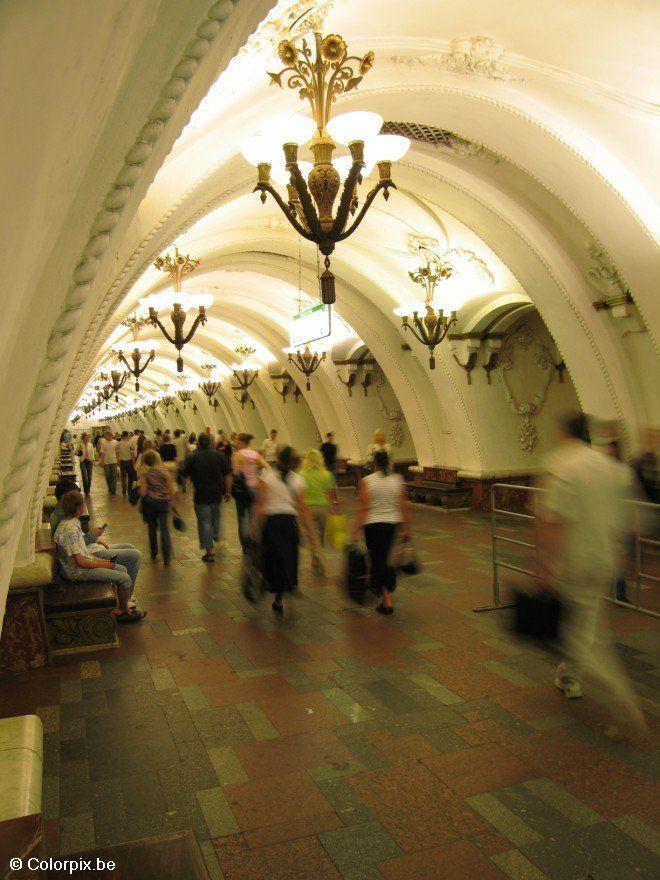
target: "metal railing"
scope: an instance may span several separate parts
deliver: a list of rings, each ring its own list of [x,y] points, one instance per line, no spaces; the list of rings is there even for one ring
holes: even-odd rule
[[[491,529],[493,572],[493,603],[475,607],[474,612],[488,611],[511,607],[511,603],[501,602],[500,587],[500,569],[511,570],[534,577],[538,576],[540,568],[539,525],[539,501],[545,490],[540,488],[499,482],[491,487]],[[641,604],[643,583],[660,583],[660,576],[644,569],[645,549],[660,550],[660,540],[644,534],[643,516],[660,521],[660,505],[631,499],[628,503],[634,510],[634,550],[633,554],[635,597],[635,602],[619,600],[615,595],[603,597],[609,602],[660,619],[660,613]],[[531,501],[531,513],[523,513],[497,506],[497,490],[527,493]],[[533,541],[524,540],[497,532],[497,516],[508,517],[512,522],[529,523],[533,530]],[[498,552],[500,544],[527,548],[533,552],[534,568],[527,568],[502,559]]]

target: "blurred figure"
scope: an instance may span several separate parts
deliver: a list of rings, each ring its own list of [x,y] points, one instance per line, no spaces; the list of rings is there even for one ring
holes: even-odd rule
[[[597,638],[598,618],[603,596],[610,593],[620,565],[622,539],[628,528],[626,499],[631,495],[618,463],[590,447],[587,417],[583,414],[573,414],[561,424],[558,448],[548,458],[544,483],[539,550],[541,567],[540,586],[558,593],[570,611],[563,632],[563,648],[566,658],[557,668],[554,684],[568,698],[582,697],[581,678],[586,672],[602,684],[612,695],[611,709],[616,723],[605,732],[613,739],[629,733],[646,735],[647,727],[628,678],[614,651]]]
[[[93,445],[90,441],[90,436],[86,433],[82,433],[76,454],[78,455],[80,461],[80,465],[84,494],[90,495],[93,470],[93,466],[95,459],[95,450]]]
[[[305,456],[300,474],[305,484],[305,501],[309,509],[311,520],[316,530],[319,547],[323,548],[329,507],[332,503],[335,512],[338,504],[338,495],[334,475],[325,467],[322,453],[315,449],[311,449]],[[315,573],[322,574],[324,570],[323,558],[320,549],[318,553],[313,556],[312,567]]]
[[[405,484],[402,475],[390,471],[390,460],[387,452],[378,449],[374,456],[374,473],[363,478],[360,483],[358,516],[352,533],[352,543],[356,543],[363,529],[370,562],[370,577],[372,590],[381,596],[381,604],[377,606],[377,612],[388,615],[393,614],[394,610],[391,600],[391,594],[396,588],[396,573],[391,558],[397,536],[406,541],[410,536],[409,509]]]
[[[253,507],[259,484],[259,470],[269,467],[260,452],[250,448],[250,442],[254,439],[253,435],[246,433],[236,434],[235,451],[232,457],[232,466],[233,480],[232,493],[236,503],[239,538],[243,552],[246,553]]]
[[[320,451],[323,457],[323,461],[326,469],[336,478],[336,466],[338,451],[337,445],[334,440],[334,436],[333,432],[328,432],[326,435],[326,441],[320,446]]]
[[[148,450],[143,455],[143,461],[144,469],[140,478],[140,494],[142,498],[142,514],[148,526],[151,559],[155,560],[158,555],[158,534],[160,531],[161,547],[164,564],[169,566],[171,558],[172,547],[168,521],[170,506],[174,497],[174,490],[169,473],[163,466],[159,454],[154,450]]]
[[[118,467],[117,450],[118,444],[111,431],[108,428],[99,443],[98,449],[100,458],[100,464],[103,469],[110,496],[116,495],[117,483],[117,471]]]
[[[367,457],[369,462],[374,465],[375,456],[377,452],[382,452],[386,454],[391,458],[390,449],[384,429],[377,429],[373,435],[373,441],[368,448],[367,453]]]
[[[178,487],[178,474],[177,449],[169,430],[166,430],[163,435],[161,445],[159,451],[164,468],[169,472],[171,482],[174,487]]]
[[[202,561],[213,562],[215,558],[214,542],[220,542],[221,516],[221,503],[230,501],[231,497],[232,479],[230,463],[222,452],[211,447],[211,438],[206,433],[199,436],[198,449],[187,456],[180,469],[183,476],[190,478],[194,488],[194,508],[197,520],[200,548],[204,550]]]
[[[276,429],[271,429],[268,436],[264,439],[261,450],[262,455],[270,467],[275,467],[278,457],[278,453],[280,446],[278,438],[278,433]]]
[[[295,593],[298,588],[299,538],[298,517],[301,520],[309,536],[312,553],[318,553],[316,537],[304,497],[305,484],[295,470],[299,462],[298,454],[289,445],[280,449],[274,468],[264,468],[259,483],[259,491],[254,521],[261,534],[263,575],[268,591],[275,594],[272,609],[277,614],[283,613],[283,597],[285,593]]]

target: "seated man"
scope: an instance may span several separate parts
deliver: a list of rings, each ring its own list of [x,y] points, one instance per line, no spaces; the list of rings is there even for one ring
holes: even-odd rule
[[[103,581],[115,584],[117,588],[119,607],[117,623],[132,623],[143,619],[147,613],[130,607],[129,602],[132,592],[133,584],[126,567],[110,560],[93,555],[96,544],[86,545],[79,518],[84,513],[84,496],[78,491],[70,491],[63,495],[60,502],[64,516],[57,527],[54,537],[60,571],[64,579],[70,581]]]
[[[117,544],[109,545],[99,537],[105,532],[105,526],[92,528],[88,534],[83,533],[83,538],[91,553],[94,557],[110,560],[126,568],[131,579],[132,585],[131,596],[134,591],[141,562],[141,552],[131,544]],[[59,481],[55,488],[55,496],[58,503],[51,513],[50,520],[51,533],[54,537],[57,528],[64,517],[62,506],[62,497],[70,491],[80,491],[78,485],[72,480],[65,478]]]

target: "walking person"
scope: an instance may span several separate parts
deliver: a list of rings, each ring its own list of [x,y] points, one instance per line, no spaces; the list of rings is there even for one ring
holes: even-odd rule
[[[246,553],[250,529],[250,523],[259,483],[259,470],[269,467],[261,453],[250,448],[250,443],[254,439],[252,434],[240,433],[235,437],[235,451],[232,457],[232,467],[233,481],[232,492],[236,505],[239,538],[243,552]]]
[[[84,433],[81,436],[76,453],[79,458],[83,490],[86,497],[90,494],[95,456],[95,450],[90,438],[90,434]]]
[[[133,582],[126,567],[101,556],[94,556],[95,545],[86,543],[79,519],[85,511],[83,494],[77,491],[68,491],[61,499],[63,517],[54,534],[54,539],[60,572],[63,578],[68,581],[102,581],[114,584],[117,590],[119,607],[117,615],[117,623],[131,623],[141,621],[147,613],[129,605],[133,589]]]
[[[278,438],[278,433],[276,429],[271,429],[268,435],[263,442],[261,452],[265,460],[271,468],[276,466],[280,444]]]
[[[170,509],[174,496],[174,491],[168,471],[163,467],[159,454],[154,450],[150,450],[143,454],[144,469],[140,479],[140,493],[142,500],[142,514],[148,525],[151,559],[155,560],[158,556],[158,537],[160,532],[160,543],[164,564],[169,566],[171,559],[172,547],[169,529],[169,517]]]
[[[589,674],[610,692],[609,706],[615,722],[605,733],[616,740],[630,734],[646,736],[647,725],[627,675],[614,650],[606,644],[598,632],[598,621],[605,595],[610,594],[619,569],[622,540],[628,528],[627,498],[631,490],[618,463],[589,446],[589,428],[587,417],[581,413],[567,417],[560,426],[560,439],[556,451],[548,458],[544,483],[539,547],[541,587],[558,595],[570,609],[563,636],[565,658],[556,669],[554,684],[567,699],[581,698],[583,675]]]
[[[117,445],[117,456],[119,464],[122,492],[122,496],[126,496],[136,479],[135,464],[135,460],[133,452],[133,444],[129,432],[124,429],[121,439]]]
[[[100,464],[103,468],[110,496],[116,495],[117,485],[117,470],[118,466],[117,449],[118,444],[111,431],[108,428],[99,442],[98,448],[100,459]]]
[[[377,452],[382,452],[387,454],[391,459],[391,452],[390,447],[387,441],[386,432],[382,429],[378,429],[374,431],[372,444],[369,445],[367,452],[367,460],[375,467],[375,456]]]
[[[325,467],[336,479],[336,473],[338,448],[334,440],[334,432],[327,432],[325,442],[321,445],[320,450]]]
[[[390,595],[396,588],[396,571],[391,558],[397,538],[405,542],[410,536],[409,507],[405,485],[402,475],[391,472],[389,454],[381,450],[374,453],[374,472],[361,480],[359,490],[359,509],[351,540],[356,542],[363,530],[370,563],[371,588],[382,597],[376,611],[388,615],[393,614],[394,610]]]
[[[329,507],[333,506],[333,512],[337,512],[338,494],[334,477],[325,465],[322,453],[315,449],[311,449],[305,456],[300,474],[305,484],[305,491],[304,496],[317,537],[319,548],[323,548]],[[312,568],[315,573],[320,574],[324,573],[324,564],[320,549],[312,558]]]
[[[295,593],[298,588],[299,544],[299,532],[298,519],[300,519],[309,537],[312,552],[318,553],[318,544],[307,506],[304,499],[305,483],[295,471],[299,459],[293,447],[287,446],[280,449],[274,468],[265,468],[260,477],[254,524],[261,536],[262,564],[264,580],[268,591],[274,594],[273,611],[277,614],[283,613],[283,598],[285,594]]]
[[[162,442],[159,451],[164,468],[169,472],[172,485],[176,491],[178,484],[178,478],[177,449],[169,430],[166,430],[163,435]]]
[[[232,476],[229,462],[223,453],[211,447],[211,437],[204,432],[199,438],[197,450],[189,455],[181,465],[181,474],[191,479],[194,489],[193,503],[197,520],[200,548],[204,550],[202,561],[213,562],[215,558],[214,542],[220,542],[221,506],[223,498],[227,503],[231,497]]]
[[[177,473],[176,477],[179,490],[185,494],[187,490],[186,479],[181,473],[180,466],[187,456],[188,452],[188,439],[183,429],[176,429],[174,432],[174,437],[173,441],[176,451]]]

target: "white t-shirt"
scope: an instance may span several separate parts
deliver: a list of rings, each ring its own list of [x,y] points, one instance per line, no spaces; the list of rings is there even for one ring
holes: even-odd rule
[[[264,510],[265,515],[287,514],[296,515],[298,511],[296,498],[299,494],[304,491],[306,483],[296,472],[289,472],[285,483],[277,470],[264,470],[261,476],[267,488]]]
[[[268,436],[264,441],[262,447],[262,453],[267,462],[273,462],[277,460],[277,454],[280,444],[278,439],[272,440]]]
[[[402,519],[400,500],[404,484],[403,478],[398,472],[385,475],[378,471],[364,478],[363,481],[368,491],[370,503],[366,518],[365,525],[376,523],[400,523]]]
[[[95,452],[93,444],[90,442],[84,443],[80,442],[80,449],[82,452],[82,460],[88,460],[94,462],[95,458]]]
[[[130,447],[132,456],[135,457],[137,456],[138,435],[134,434],[130,439]]]
[[[555,560],[555,575],[561,580],[569,583],[574,591],[585,593],[601,590],[603,582],[615,577],[620,547],[629,525],[629,513],[625,500],[632,497],[632,476],[629,467],[578,440],[564,444],[547,458],[543,485],[546,490],[541,500],[545,517],[549,520],[563,523],[567,528],[566,542],[561,560]]]
[[[103,458],[104,465],[113,464],[117,464],[117,448],[118,444],[115,439],[108,440],[103,436],[99,442],[98,449],[100,457]]]
[[[132,445],[130,438],[124,438],[118,442],[116,452],[120,461],[132,460],[133,456]]]
[[[183,434],[173,440],[173,443],[176,449],[177,458],[180,462],[185,459],[188,453],[188,446],[189,448],[188,440],[185,434]]]

